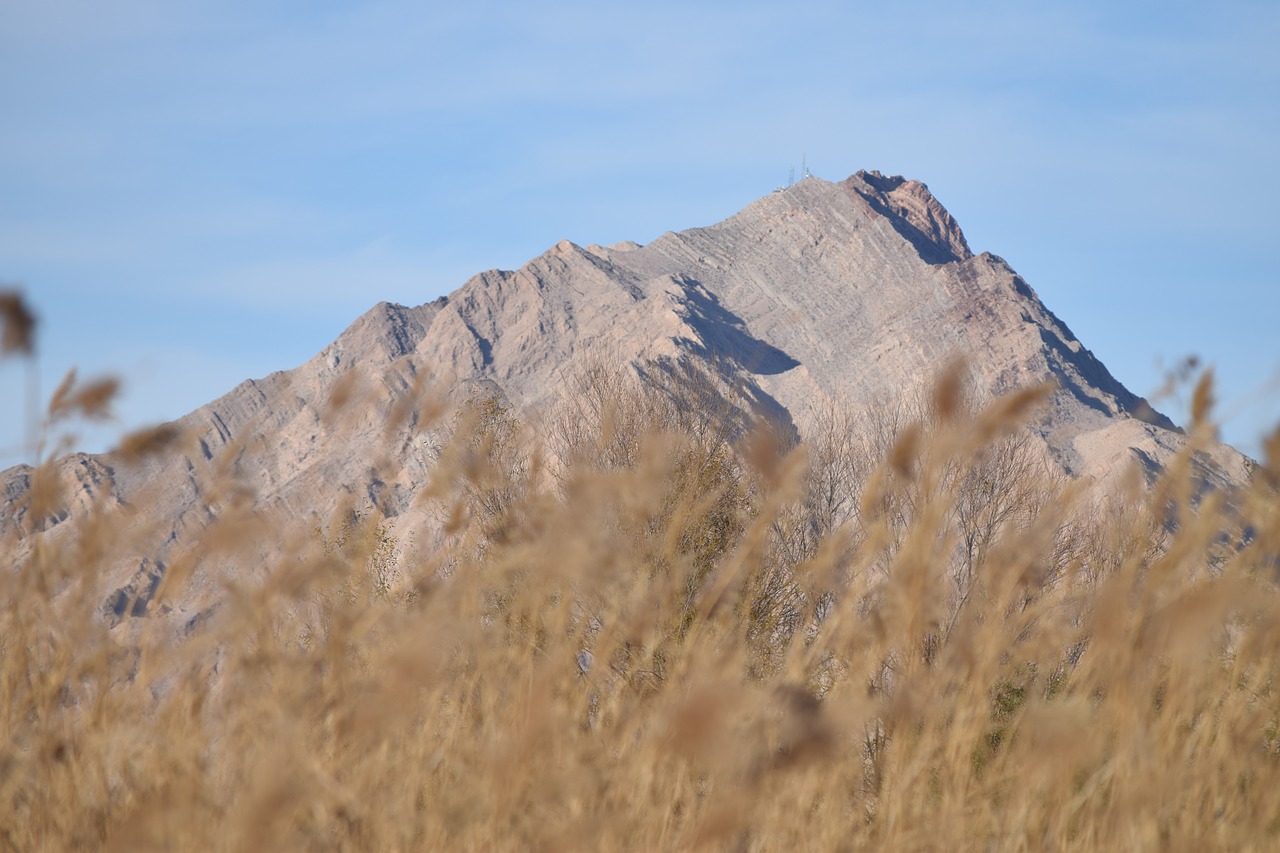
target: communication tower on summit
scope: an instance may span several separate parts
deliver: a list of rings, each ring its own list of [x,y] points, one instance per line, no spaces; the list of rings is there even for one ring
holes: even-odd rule
[[[807,178],[813,177],[807,166],[807,155],[803,155],[802,158],[801,181]],[[789,170],[788,179],[785,188],[789,188],[795,184],[796,176],[796,171],[793,164]],[[774,190],[776,192],[783,190],[784,186],[779,186]]]

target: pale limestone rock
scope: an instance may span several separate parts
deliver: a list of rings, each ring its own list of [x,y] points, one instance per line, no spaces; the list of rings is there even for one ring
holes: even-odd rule
[[[414,308],[384,303],[374,306],[313,359],[295,369],[246,383],[178,421],[193,435],[191,445],[132,469],[107,456],[73,455],[60,463],[72,501],[44,536],[61,536],[95,499],[117,512],[122,532],[141,531],[142,544],[101,567],[104,603],[118,590],[143,590],[181,547],[235,505],[236,496],[214,492],[217,471],[233,470],[249,488],[260,516],[317,526],[344,502],[375,505],[399,524],[411,524],[415,497],[430,477],[430,435],[411,422],[387,427],[396,403],[428,381],[459,396],[497,392],[527,412],[553,403],[578,363],[601,356],[638,365],[654,359],[715,356],[766,414],[803,429],[814,406],[829,396],[868,405],[927,381],[954,356],[966,356],[980,393],[993,396],[1052,379],[1060,386],[1038,431],[1051,455],[1073,476],[1101,478],[1136,460],[1159,466],[1186,442],[1171,423],[1122,386],[1000,257],[972,253],[957,223],[921,182],[861,171],[840,184],[810,178],[764,197],[720,224],[664,235],[646,246],[628,242],[584,248],[564,240],[517,271],[481,272],[448,296]],[[218,605],[222,567],[204,566],[167,619],[180,631]],[[20,499],[31,472],[21,467],[0,474],[0,532],[21,527]],[[1223,484],[1245,480],[1245,459],[1224,446],[1213,453],[1209,478]],[[329,414],[327,402],[342,387],[353,396],[341,416]],[[266,539],[255,554],[268,566],[281,546]],[[254,561],[240,556],[234,570],[253,572]]]

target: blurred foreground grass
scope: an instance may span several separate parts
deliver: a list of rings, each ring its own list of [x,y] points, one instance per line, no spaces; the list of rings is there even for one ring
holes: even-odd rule
[[[531,430],[496,399],[477,399],[437,418],[444,436],[423,501],[442,532],[429,548],[404,549],[376,514],[345,513],[321,532],[297,530],[296,545],[258,583],[229,586],[217,616],[185,639],[109,628],[94,579],[95,560],[112,538],[109,519],[80,517],[75,535],[39,545],[0,575],[0,842],[7,849],[379,850],[1274,849],[1280,845],[1280,596],[1280,441],[1240,494],[1195,494],[1192,452],[1212,436],[1200,406],[1190,447],[1154,486],[1098,496],[1052,475],[1020,431],[1042,391],[969,406],[955,377],[943,379],[929,400],[888,412],[823,411],[804,443],[737,427],[694,369],[649,386],[600,365],[582,372],[562,408]],[[53,477],[34,476],[26,502],[34,518],[58,503]],[[166,452],[174,437],[161,430],[126,440],[123,455]],[[86,414],[106,390],[67,386],[57,405]],[[166,581],[156,600],[181,598],[180,580]]]

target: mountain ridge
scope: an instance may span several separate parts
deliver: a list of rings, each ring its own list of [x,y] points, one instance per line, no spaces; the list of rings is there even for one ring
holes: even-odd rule
[[[516,270],[488,270],[473,276],[452,293],[415,307],[382,302],[369,309],[320,352],[299,367],[247,381],[175,422],[193,437],[191,446],[131,468],[107,456],[70,456],[59,463],[76,509],[39,525],[54,530],[96,500],[120,510],[146,505],[154,548],[119,559],[103,581],[111,589],[144,589],[177,547],[214,523],[235,502],[215,491],[216,474],[235,471],[254,496],[254,511],[323,519],[343,501],[368,502],[393,517],[408,511],[431,472],[411,427],[397,422],[396,405],[430,384],[452,387],[455,396],[496,392],[526,414],[552,406],[577,366],[602,355],[634,367],[693,358],[731,375],[755,411],[802,435],[815,407],[833,398],[865,405],[900,395],[961,355],[979,394],[988,398],[1051,379],[1059,385],[1034,432],[1065,473],[1100,480],[1131,460],[1162,465],[1185,442],[1171,422],[1122,385],[1000,256],[972,251],[958,223],[922,182],[862,170],[838,184],[811,177],[756,200],[720,223],[662,235],[647,244],[579,245],[564,239]],[[0,533],[23,529],[22,493],[30,486],[31,469],[0,472]],[[1221,447],[1207,475],[1223,486],[1244,478],[1243,456]],[[363,386],[356,410],[335,421],[326,405],[352,376]],[[208,577],[186,610],[214,607],[214,581]]]

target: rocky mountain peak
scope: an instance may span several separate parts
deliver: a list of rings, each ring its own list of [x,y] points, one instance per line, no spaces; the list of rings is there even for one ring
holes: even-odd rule
[[[928,263],[937,264],[969,259],[973,255],[958,223],[929,190],[926,184],[899,176],[886,176],[877,171],[859,171],[844,182],[844,187],[849,191],[855,193],[894,224],[902,236],[913,244]]]
[[[1167,421],[1116,380],[1003,260],[992,254],[973,255],[956,220],[920,181],[863,170],[837,184],[810,177],[782,191],[768,194],[719,224],[664,234],[647,245],[560,242],[517,270],[480,272],[452,293],[415,307],[380,302],[309,362],[248,383],[180,419],[193,441],[141,470],[80,456],[62,461],[71,510],[55,520],[55,532],[100,493],[144,511],[157,537],[149,554],[129,554],[101,575],[109,591],[148,589],[171,555],[218,517],[217,498],[208,485],[227,464],[245,473],[260,511],[323,519],[343,501],[367,502],[392,518],[408,511],[430,477],[430,465],[409,425],[395,414],[426,378],[448,384],[456,398],[481,388],[528,414],[556,403],[582,365],[600,357],[642,373],[652,364],[692,358],[725,375],[753,412],[803,433],[825,400],[872,407],[925,383],[956,356],[966,357],[976,393],[989,398],[1048,380],[1059,388],[1034,430],[1046,453],[1071,475],[1099,479],[1131,458],[1158,467],[1186,443]],[[17,510],[30,470],[0,472],[0,532],[18,528]],[[330,418],[326,403],[354,377],[362,391],[349,417]],[[1224,447],[1214,461],[1223,482],[1243,481],[1243,458]],[[192,619],[203,605],[195,595],[179,616]]]

